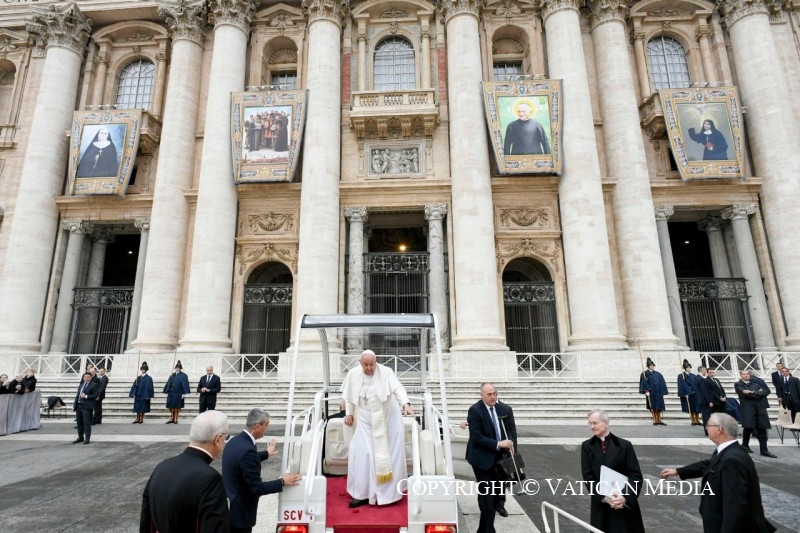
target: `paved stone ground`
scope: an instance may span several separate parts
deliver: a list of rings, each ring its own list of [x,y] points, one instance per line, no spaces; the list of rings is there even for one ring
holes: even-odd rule
[[[187,441],[189,419],[177,426],[163,424],[163,418],[150,417],[145,424],[107,423],[95,427],[91,445],[70,444],[75,437],[72,420],[43,421],[43,429],[0,437],[0,520],[4,531],[45,533],[66,531],[97,532],[137,532],[142,489],[154,466],[163,459],[181,452]],[[524,426],[519,428],[521,452],[526,459],[528,479],[538,482],[539,492],[510,498],[507,507],[512,516],[495,520],[498,532],[544,530],[541,511],[542,501],[548,501],[584,520],[588,520],[589,498],[568,490],[580,479],[579,445],[590,433],[584,425],[573,424],[557,426]],[[713,447],[698,427],[671,425],[667,427],[632,425],[612,426],[612,432],[633,441],[646,478],[657,484],[660,468],[685,464],[709,456]],[[783,532],[800,532],[800,452],[790,435],[782,446],[772,429],[770,433],[770,448],[779,459],[754,458],[760,476],[767,517]],[[699,496],[644,495],[640,499],[647,529],[651,531],[685,533],[702,531],[698,511]],[[257,532],[273,533],[277,510],[277,498],[268,496],[261,500]],[[461,511],[460,531],[476,531],[478,517],[475,497],[461,496],[459,502]],[[265,462],[261,474],[266,479],[277,478],[280,463],[278,459]],[[560,530],[566,532],[582,531],[561,519]],[[283,429],[276,423],[269,428],[272,435],[283,435]],[[238,431],[240,424],[232,424],[231,431]],[[552,512],[548,517],[554,530]]]

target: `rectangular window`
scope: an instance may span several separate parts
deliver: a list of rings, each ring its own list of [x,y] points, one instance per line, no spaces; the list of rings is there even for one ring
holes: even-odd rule
[[[493,69],[493,77],[495,81],[517,81],[522,79],[523,72],[521,63],[495,63]]]
[[[270,79],[270,84],[281,90],[293,90],[297,88],[297,75],[296,71],[292,71],[288,72],[276,72],[271,74]]]

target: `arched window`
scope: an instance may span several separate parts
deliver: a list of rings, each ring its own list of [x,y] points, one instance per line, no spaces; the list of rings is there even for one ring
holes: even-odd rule
[[[391,36],[381,41],[375,48],[374,63],[374,90],[393,90],[412,89],[416,88],[414,50],[410,42],[404,38],[396,36]]]
[[[155,76],[155,65],[151,62],[147,60],[136,60],[127,65],[120,74],[116,99],[117,108],[122,109],[149,109],[151,105],[151,99]]]
[[[685,49],[681,43],[675,39],[664,36],[659,36],[648,42],[648,52],[650,63],[650,69],[655,91],[662,88],[685,88],[691,86]]]

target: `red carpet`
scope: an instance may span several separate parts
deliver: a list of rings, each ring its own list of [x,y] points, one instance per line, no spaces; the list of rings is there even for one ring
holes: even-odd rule
[[[346,489],[346,476],[344,477],[329,477],[327,481],[327,509],[326,526],[334,528],[335,533],[397,533],[400,527],[408,527],[408,504],[406,496],[394,504],[383,506],[364,505],[353,510],[348,507],[351,498]]]

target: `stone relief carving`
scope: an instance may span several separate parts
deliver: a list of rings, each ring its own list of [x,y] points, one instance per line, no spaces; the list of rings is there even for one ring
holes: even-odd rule
[[[658,17],[675,18],[685,16],[689,16],[694,14],[694,12],[680,9],[672,8],[658,8],[647,12],[647,15],[651,17]]]
[[[519,5],[513,0],[503,0],[502,4],[498,5],[495,11],[495,15],[500,16],[504,16],[508,21],[515,16],[520,15],[522,11]]]
[[[508,38],[504,38],[493,41],[492,46],[493,54],[518,54],[524,52],[524,48],[520,42],[516,40]]]
[[[408,16],[408,12],[405,10],[395,8],[380,12],[379,18],[389,18],[395,19],[398,18],[403,18]]]
[[[401,148],[400,149],[380,148],[370,150],[370,174],[416,174],[420,173],[419,157],[419,148]]]
[[[561,246],[559,242],[551,241],[542,242],[535,239],[526,238],[518,241],[508,242],[499,245],[497,253],[497,264],[498,272],[502,272],[504,265],[508,263],[510,259],[526,256],[532,256],[545,259],[552,267],[555,272],[560,272],[560,266]]]
[[[14,40],[10,37],[6,35],[0,37],[0,50],[4,55],[9,52],[11,52],[17,49],[17,47],[14,43]]]
[[[294,215],[270,212],[271,213],[251,215],[248,218],[248,224],[251,232],[255,233],[274,232],[282,229],[287,232],[292,232],[294,223]]]
[[[278,245],[271,243],[267,244],[237,245],[237,257],[240,263],[239,270],[239,275],[242,275],[250,264],[258,260],[271,261],[279,260],[288,266],[293,275],[296,275],[297,245],[295,244]]]
[[[287,48],[283,48],[275,51],[274,53],[270,55],[268,62],[270,64],[293,63],[297,63],[298,59],[298,54],[297,50]]]
[[[131,35],[124,40],[127,42],[145,42],[154,40],[151,34],[140,32],[138,32]]]
[[[538,226],[539,227],[547,227],[549,220],[549,210],[545,208],[540,208],[536,209],[523,207],[517,208],[504,208],[500,209],[500,221],[502,226],[509,227],[513,225],[524,227]]]
[[[286,12],[280,11],[273,16],[270,20],[270,26],[279,28],[283,30],[287,27],[294,26],[295,24],[290,15]]]

